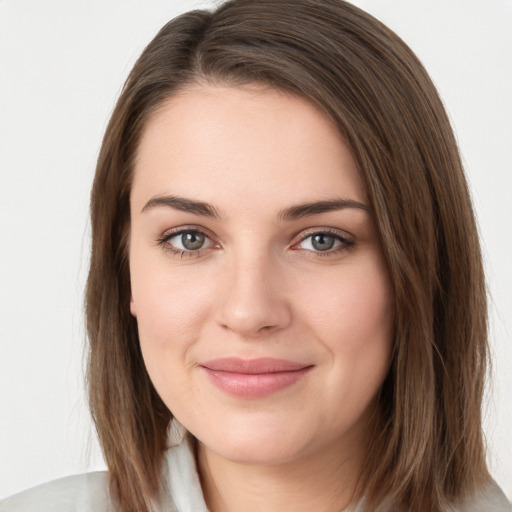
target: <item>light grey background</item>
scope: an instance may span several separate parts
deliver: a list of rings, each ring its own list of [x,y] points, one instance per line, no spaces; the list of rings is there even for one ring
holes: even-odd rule
[[[210,3],[191,0],[0,0],[0,497],[60,476],[104,467],[86,407],[83,386],[83,349],[85,340],[82,311],[82,297],[88,261],[89,239],[87,213],[89,189],[103,130],[126,75],[141,50],[165,22],[179,12]],[[355,4],[371,12],[395,30],[419,55],[439,88],[453,122],[467,168],[482,235],[492,304],[491,330],[494,367],[486,403],[485,427],[491,471],[508,496],[512,499],[512,342],[512,226],[512,0],[354,0]]]

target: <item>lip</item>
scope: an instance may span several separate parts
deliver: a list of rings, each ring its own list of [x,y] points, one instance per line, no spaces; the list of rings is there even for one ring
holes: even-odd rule
[[[235,358],[224,358],[208,361],[199,365],[209,379],[218,389],[232,396],[249,399],[261,398],[273,394],[298,382],[312,369],[313,365],[272,358],[247,359]]]

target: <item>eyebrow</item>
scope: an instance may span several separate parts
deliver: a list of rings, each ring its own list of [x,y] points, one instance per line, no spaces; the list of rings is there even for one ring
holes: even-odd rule
[[[279,213],[279,218],[285,221],[291,221],[306,217],[349,208],[354,208],[363,210],[370,213],[370,208],[364,203],[350,199],[334,199],[330,200],[318,201],[290,207],[283,210]]]
[[[361,202],[350,199],[332,199],[330,200],[318,201],[292,206],[279,212],[278,217],[284,221],[291,221],[306,217],[349,208],[353,208],[360,209],[367,212],[371,211],[367,205]],[[167,207],[201,216],[220,220],[222,216],[214,206],[205,202],[173,195],[168,196],[154,196],[142,207],[142,212],[158,207]]]
[[[142,212],[149,210],[156,207],[167,207],[205,217],[217,219],[217,220],[221,218],[221,216],[215,207],[205,202],[190,199],[173,195],[168,196],[154,196],[146,203],[142,209]]]

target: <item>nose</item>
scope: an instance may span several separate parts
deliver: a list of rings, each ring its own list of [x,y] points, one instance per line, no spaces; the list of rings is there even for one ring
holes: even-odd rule
[[[220,301],[221,305],[218,312],[218,322],[222,328],[231,331],[241,337],[248,339],[261,337],[285,328],[290,324],[292,317],[292,311],[283,288],[283,274],[278,270],[279,264],[261,255],[257,255],[246,258],[238,258],[232,262],[227,272],[228,278],[222,280],[224,289],[221,294],[225,300]]]

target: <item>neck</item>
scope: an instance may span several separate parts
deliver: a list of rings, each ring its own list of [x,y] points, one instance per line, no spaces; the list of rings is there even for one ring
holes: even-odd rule
[[[348,449],[338,449],[330,445],[324,452],[305,456],[299,459],[277,465],[255,465],[230,461],[214,453],[198,442],[198,464],[203,492],[208,508],[212,512],[281,512],[288,509],[297,512],[341,512],[358,498],[357,481],[362,455],[359,443],[355,443]]]

